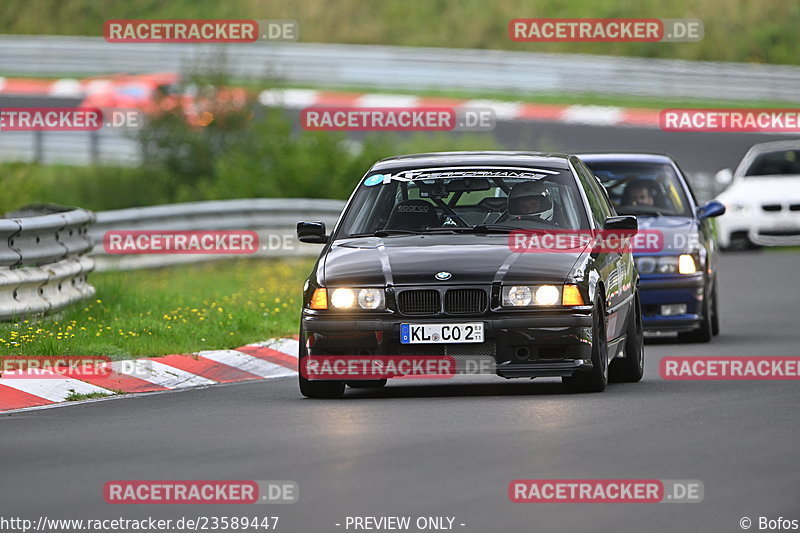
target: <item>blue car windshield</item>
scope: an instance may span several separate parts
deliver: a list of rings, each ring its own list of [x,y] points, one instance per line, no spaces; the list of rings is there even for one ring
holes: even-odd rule
[[[608,191],[609,197],[620,215],[641,215],[692,216],[689,203],[681,179],[670,164],[664,163],[607,161],[587,162],[586,163]]]

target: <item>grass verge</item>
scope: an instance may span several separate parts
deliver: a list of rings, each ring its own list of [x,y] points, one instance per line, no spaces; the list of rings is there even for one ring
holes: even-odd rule
[[[109,19],[293,19],[299,23],[301,42],[316,42],[476,48],[641,56],[650,57],[796,64],[800,34],[796,30],[800,21],[800,3],[789,0],[575,0],[567,3],[557,0],[446,0],[410,2],[406,0],[339,0],[335,3],[328,0],[232,0],[225,2],[214,0],[175,0],[168,2],[141,0],[102,3],[92,0],[6,0],[0,13],[0,25],[5,33],[87,35],[101,36],[104,22]],[[595,42],[518,43],[509,39],[508,26],[511,19],[532,17],[605,18],[695,18],[704,21],[704,36],[700,42]]]
[[[96,298],[78,304],[59,315],[0,324],[0,355],[102,355],[117,359],[232,348],[274,337],[288,336],[297,334],[303,281],[312,268],[313,259],[303,258],[262,260],[252,259],[221,260],[201,264],[140,271],[94,273],[89,278],[97,290]]]
[[[266,88],[285,89],[308,89],[325,91],[340,92],[411,95],[416,96],[467,99],[486,99],[537,104],[572,105],[591,105],[649,109],[692,108],[794,108],[798,103],[778,100],[726,100],[691,98],[668,98],[656,96],[632,96],[592,93],[580,93],[570,94],[550,92],[524,92],[503,90],[489,91],[450,89],[410,89],[401,87],[389,89],[365,86],[332,86],[276,82],[267,84],[245,79],[234,80],[233,85],[261,91]]]
[[[85,400],[102,398],[109,397],[115,394],[102,393],[104,392],[82,393],[73,392],[66,397],[65,401],[81,401]],[[118,395],[119,393],[114,392]]]

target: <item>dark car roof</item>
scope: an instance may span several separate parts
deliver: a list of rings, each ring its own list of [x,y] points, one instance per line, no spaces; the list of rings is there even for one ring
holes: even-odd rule
[[[589,153],[579,153],[575,155],[587,163],[596,162],[618,161],[631,162],[671,163],[675,162],[670,155],[661,153],[629,152],[593,152]]]
[[[504,151],[463,151],[459,152],[439,152],[414,154],[397,156],[381,160],[374,165],[371,170],[378,170],[382,171],[443,166],[510,166],[533,167],[545,167],[565,170],[569,169],[568,159],[571,155],[558,153],[526,152]]]

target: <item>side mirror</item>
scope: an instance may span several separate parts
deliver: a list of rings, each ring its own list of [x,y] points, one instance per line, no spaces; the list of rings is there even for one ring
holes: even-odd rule
[[[296,231],[298,240],[301,242],[313,244],[324,244],[328,242],[328,235],[326,235],[326,230],[325,223],[321,221],[302,221],[297,223]]]
[[[733,171],[729,168],[728,168],[717,171],[714,177],[716,182],[721,185],[726,186],[730,184],[733,180]]]
[[[634,234],[638,233],[638,222],[635,216],[625,215],[627,216],[619,216],[607,217],[604,222],[604,230],[621,231],[631,232]]]
[[[725,213],[726,209],[724,205],[720,202],[716,200],[712,200],[697,208],[696,214],[699,219],[703,220],[707,218],[716,217],[721,215]]]

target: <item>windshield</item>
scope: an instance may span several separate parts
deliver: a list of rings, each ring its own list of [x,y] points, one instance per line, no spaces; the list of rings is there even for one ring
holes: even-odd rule
[[[800,175],[800,150],[783,150],[763,153],[757,156],[744,174],[746,176],[751,176]]]
[[[569,171],[549,169],[507,169],[501,168],[479,169],[463,168],[420,169],[392,174],[371,174],[362,181],[337,233],[337,239],[358,236],[447,232],[506,232],[518,229],[587,229],[588,223],[575,180]]]
[[[608,192],[611,201],[620,215],[658,215],[691,216],[690,205],[679,177],[672,166],[666,163],[620,162],[586,162],[593,172],[600,180]]]

